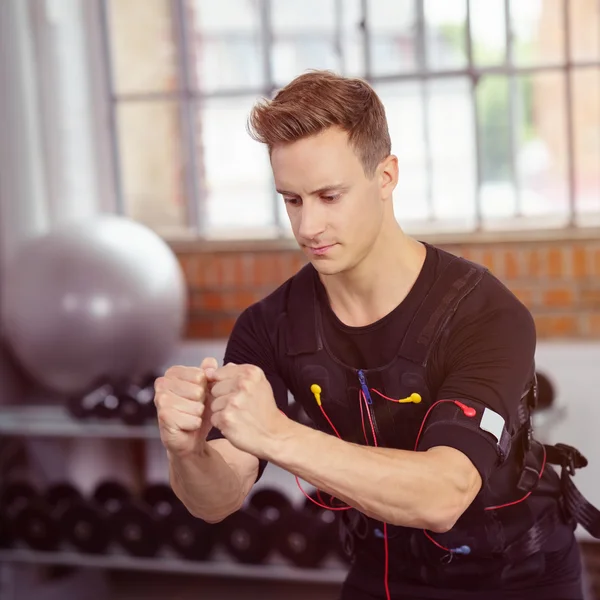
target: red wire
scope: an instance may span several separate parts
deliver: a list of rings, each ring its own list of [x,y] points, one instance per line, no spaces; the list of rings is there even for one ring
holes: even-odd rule
[[[325,417],[331,427],[334,431],[336,433],[337,437],[341,439],[341,437],[337,430],[332,423],[328,416],[325,412],[321,403],[320,407],[321,411]]]
[[[379,391],[373,388],[372,387],[371,391],[377,393],[377,394],[385,399],[395,402],[398,402],[398,399],[392,398],[385,395]]]
[[[359,402],[361,414],[361,421],[365,443],[369,445],[366,434],[363,407],[363,403],[365,404],[371,428],[374,444],[377,448],[378,443],[371,414],[368,409],[366,396],[361,389],[359,392]],[[389,552],[387,530],[387,523],[383,522],[384,534],[385,568],[384,582],[387,600],[391,600],[388,581],[389,573]],[[454,402],[454,400],[446,399],[435,401],[428,409],[423,419],[415,441],[414,451],[417,451],[419,441],[429,414],[436,405],[446,402]],[[300,485],[298,476],[296,479],[299,487],[305,496],[315,504],[330,510],[347,510],[351,508],[350,506],[338,507],[327,506],[321,504],[305,493]],[[485,508],[486,511],[499,509],[518,504],[528,498],[532,492],[530,491],[521,499],[500,505]],[[425,536],[437,547],[452,554],[453,551],[445,547],[434,539],[427,530],[423,530]],[[327,421],[338,437],[342,439],[321,404],[320,408]],[[545,469],[546,461],[546,452],[542,445],[544,455],[539,477],[541,481]],[[371,390],[386,399],[395,402],[399,400],[388,397],[372,387]],[[318,489],[317,496],[321,502],[323,502]]]
[[[362,392],[363,391],[359,390],[359,402],[361,417],[361,423],[364,437],[365,441],[368,445],[364,419],[363,408],[362,396]]]
[[[374,442],[374,444],[376,447],[378,446],[373,423],[370,411],[368,409],[368,405],[367,407],[366,405],[367,411],[367,413],[371,427],[372,434]],[[360,392],[363,402],[367,405],[367,401],[364,392],[363,393],[361,389],[361,392]],[[365,440],[368,445],[368,441],[366,439],[366,434],[365,436]]]

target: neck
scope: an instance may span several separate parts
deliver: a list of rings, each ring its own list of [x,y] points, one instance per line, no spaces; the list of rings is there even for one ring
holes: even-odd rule
[[[393,225],[379,235],[377,241],[366,257],[356,266],[350,270],[334,275],[321,275],[321,280],[326,290],[332,309],[341,321],[350,326],[364,326],[379,320],[399,305],[407,295],[414,284],[421,270],[426,254],[425,248],[421,243],[406,235],[394,220]]]

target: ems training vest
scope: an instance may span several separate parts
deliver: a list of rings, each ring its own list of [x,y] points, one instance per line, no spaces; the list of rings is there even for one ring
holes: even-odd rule
[[[434,542],[420,529],[387,525],[391,580],[396,576],[409,583],[460,587],[467,576],[472,587],[510,584],[513,580],[533,575],[542,568],[540,550],[550,551],[562,528],[570,535],[579,522],[595,537],[600,538],[600,513],[585,501],[570,479],[575,469],[587,465],[586,459],[575,449],[565,445],[543,446],[533,438],[531,416],[537,400],[535,365],[531,365],[531,379],[523,390],[515,422],[505,423],[502,417],[479,403],[460,399],[463,408],[452,402],[436,403],[435,390],[428,390],[426,374],[432,351],[448,334],[448,325],[461,301],[476,289],[487,270],[483,267],[459,257],[453,258],[437,279],[414,317],[404,338],[399,340],[397,356],[389,363],[373,369],[361,370],[345,365],[329,351],[324,337],[312,265],[305,266],[289,282],[286,310],[276,328],[278,368],[296,402],[301,404],[316,429],[335,435],[315,400],[311,386],[317,383],[325,411],[342,439],[353,443],[374,445],[373,431],[379,446],[413,451],[420,429],[452,425],[466,428],[482,436],[496,451],[498,464],[473,502],[450,531],[441,534],[428,532]],[[342,511],[344,543],[357,561],[384,560],[384,544],[381,523],[352,510]],[[399,403],[384,398],[373,390],[393,399],[405,399],[416,393],[421,397],[420,403]],[[361,414],[361,393],[365,395],[369,414]],[[560,477],[548,463],[562,466]]]

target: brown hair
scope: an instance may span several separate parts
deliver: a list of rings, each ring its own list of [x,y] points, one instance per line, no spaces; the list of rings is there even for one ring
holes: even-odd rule
[[[263,100],[253,108],[248,121],[248,131],[252,138],[267,145],[270,153],[275,145],[290,143],[319,133],[331,127],[339,127],[347,133],[350,144],[357,154],[368,177],[372,177],[378,164],[391,153],[391,144],[384,106],[374,90],[368,83],[360,79],[339,76],[329,71],[311,71],[297,77],[277,93],[273,100]]]

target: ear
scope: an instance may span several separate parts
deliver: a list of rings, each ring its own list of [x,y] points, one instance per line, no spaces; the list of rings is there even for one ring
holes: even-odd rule
[[[378,168],[381,193],[383,198],[387,198],[391,197],[397,185],[399,176],[398,163],[398,158],[394,155],[390,155],[380,163]]]

